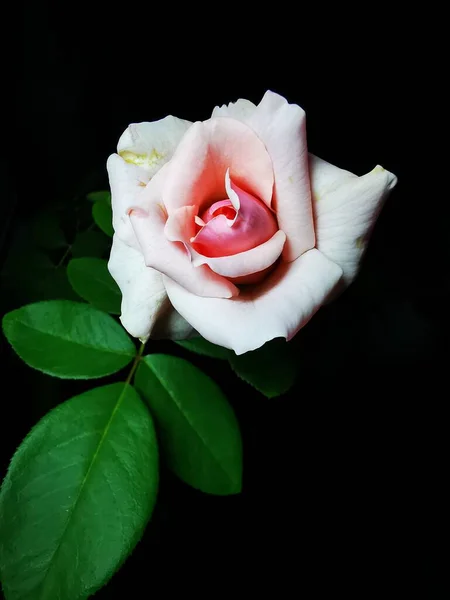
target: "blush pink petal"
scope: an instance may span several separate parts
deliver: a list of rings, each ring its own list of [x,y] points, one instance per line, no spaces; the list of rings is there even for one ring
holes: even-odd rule
[[[263,143],[251,128],[238,120],[227,118],[215,118],[207,121],[194,123],[183,137],[170,163],[173,176],[167,180],[164,189],[164,202],[169,214],[183,206],[195,205],[201,209],[208,203],[226,198],[225,177],[228,168],[232,178],[238,185],[270,206],[273,188],[273,172],[271,159]]]
[[[194,206],[185,206],[176,210],[170,215],[169,215],[164,229],[167,239],[171,241],[179,241],[187,244],[196,233],[195,221],[195,217],[197,214],[197,208]]]
[[[305,112],[297,105],[290,104],[282,97],[268,90],[260,103],[246,121],[254,130],[264,143],[272,160],[274,173],[274,200],[273,207],[277,215],[279,226],[286,234],[287,241],[283,251],[283,259],[289,261],[294,260],[304,252],[314,247],[315,242],[308,160]]]
[[[214,211],[226,205],[227,201],[220,201],[214,204],[206,211],[200,215],[206,224],[199,232],[192,241],[192,248],[201,254],[212,257],[222,257],[244,252],[264,243],[272,237],[278,229],[276,220],[274,215],[266,205],[231,182],[230,192],[236,194],[238,210],[232,224],[230,220],[223,215],[214,216]],[[227,204],[232,209],[231,199]]]
[[[375,167],[372,171],[360,177],[330,164],[317,157],[310,155],[310,164],[316,226],[317,245],[318,249],[343,268],[343,281],[347,286],[355,278],[373,228],[383,204],[398,180],[394,175],[380,166]]]
[[[236,354],[242,354],[260,347],[266,342],[277,337],[292,338],[299,329],[303,327],[324,302],[338,282],[342,274],[342,269],[315,249],[311,249],[293,262],[280,264],[274,272],[263,283],[233,299],[228,300],[209,298],[201,298],[189,292],[167,277],[163,278],[169,298],[176,310],[204,337],[211,342],[234,350]]]
[[[236,216],[237,216],[237,212],[234,208],[232,203],[230,199],[226,199],[213,203],[203,214],[202,212],[201,219],[205,225],[211,221],[216,216],[218,216],[218,210],[221,209],[226,208],[233,212],[234,216],[232,220],[233,222]]]
[[[279,230],[266,242],[252,249],[234,255],[213,258],[202,255],[191,249],[192,261],[194,266],[206,264],[216,273],[225,277],[239,277],[257,273],[270,267],[280,257],[286,238],[285,233]]]
[[[251,274],[238,277],[230,277],[229,280],[236,285],[240,286],[241,285],[251,285],[258,284],[268,276],[276,267],[276,262],[274,264],[263,270]]]

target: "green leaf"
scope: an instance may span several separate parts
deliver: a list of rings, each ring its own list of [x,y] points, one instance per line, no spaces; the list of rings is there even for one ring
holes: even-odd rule
[[[105,204],[111,206],[111,195],[110,191],[98,191],[92,192],[87,194],[87,199],[92,202],[95,203],[100,202]]]
[[[114,314],[120,314],[121,310],[121,293],[119,288],[109,272],[107,266],[107,261],[96,258],[77,258],[70,261],[67,268],[67,272],[69,280],[73,288],[81,298],[92,304],[101,310]]]
[[[213,358],[222,359],[226,360],[230,358],[231,352],[227,349],[220,346],[214,344],[201,337],[198,337],[190,339],[176,342],[179,345],[188,350],[196,353],[202,355],[208,356]]]
[[[68,245],[63,232],[59,224],[57,217],[54,213],[49,213],[45,212],[38,215],[33,221],[32,230],[33,238],[36,244],[41,247],[47,249],[56,249],[64,247]]]
[[[51,375],[63,378],[84,379],[101,377],[117,372],[129,363],[135,355],[135,346],[124,330],[112,317],[97,309],[86,304],[62,300],[57,300],[30,304],[6,314],[3,318],[3,330],[6,337],[18,355],[30,366]]]
[[[158,453],[155,432],[148,409],[131,386],[123,383],[117,383],[92,390],[70,399],[51,411],[32,429],[14,455],[0,493],[0,575],[7,600],[79,600],[88,598],[107,582],[127,557],[141,537],[154,507],[158,484]]]
[[[97,225],[104,233],[110,237],[112,237],[114,232],[112,224],[112,211],[111,206],[103,202],[99,201],[94,204],[92,208],[92,215],[94,220]]]
[[[279,338],[267,343],[260,349],[237,356],[233,354],[230,359],[230,363],[236,374],[246,382],[254,387],[268,398],[272,398],[280,395],[288,391],[294,383],[298,369],[298,365],[291,347],[284,339]]]
[[[96,231],[86,231],[84,232],[78,233],[72,246],[72,257],[103,257],[111,246],[111,241],[104,233]]]
[[[163,454],[171,470],[184,481],[193,487],[207,493],[222,495],[240,493],[242,483],[242,446],[239,428],[234,412],[219,387],[207,376],[187,361],[169,355],[153,354],[143,358],[136,372],[135,385],[148,402],[156,423]]]

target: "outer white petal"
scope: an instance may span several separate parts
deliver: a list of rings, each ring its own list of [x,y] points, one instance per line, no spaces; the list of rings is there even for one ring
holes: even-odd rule
[[[160,168],[171,159],[180,141],[192,123],[172,116],[168,116],[158,121],[130,124],[120,138],[117,147],[117,152],[125,161],[139,166],[145,170],[149,177],[153,177]]]
[[[139,249],[139,245],[136,239],[128,214],[129,208],[133,206],[141,206],[146,186],[150,179],[149,175],[143,168],[136,165],[127,163],[118,154],[112,154],[107,161],[107,169],[111,192],[113,219],[113,228],[117,235],[130,246]]]
[[[358,176],[346,170],[337,167],[314,155],[309,152],[309,163],[311,183],[313,199],[316,201],[326,193],[334,190],[344,183],[358,178]]]
[[[214,343],[234,350],[236,354],[241,354],[259,347],[268,341],[277,337],[292,338],[324,303],[338,282],[342,274],[341,268],[327,258],[316,249],[312,249],[293,262],[283,263],[262,284],[231,299],[199,297],[189,292],[166,276],[163,279],[171,302],[178,312],[206,339]]]
[[[187,337],[193,329],[172,307],[166,293],[161,274],[157,271],[146,266],[142,254],[123,242],[115,234],[113,241],[108,267],[112,276],[116,281],[122,293],[121,321],[125,329],[134,337],[145,340],[150,336],[163,337],[172,337],[176,339]]]
[[[238,99],[236,102],[225,105],[215,107],[212,114],[212,117],[229,117],[234,118],[240,120],[244,122],[249,118],[256,108],[256,106],[251,101],[244,99]]]
[[[397,177],[379,165],[364,176],[358,177],[311,155],[310,160],[310,171],[313,193],[313,204],[316,228],[316,245],[319,250],[343,269],[343,282],[348,285],[353,280],[357,273],[374,225],[384,202],[397,181]]]

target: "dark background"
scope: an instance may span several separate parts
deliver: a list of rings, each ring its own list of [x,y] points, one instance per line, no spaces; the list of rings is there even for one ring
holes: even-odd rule
[[[5,209],[1,225],[2,261],[18,228],[44,205],[71,202],[75,195],[107,187],[105,162],[128,123],[158,119],[170,114],[191,120],[207,119],[214,106],[243,97],[257,103],[267,89],[278,92],[307,111],[309,149],[326,160],[361,175],[380,163],[400,179],[381,215],[359,277],[340,299],[320,312],[299,335],[299,374],[296,386],[285,396],[269,401],[236,378],[226,366],[211,359],[189,357],[219,383],[236,409],[242,428],[245,453],[244,491],[239,497],[211,498],[187,488],[164,471],[157,509],[141,544],[97,598],[159,597],[177,589],[214,597],[226,594],[257,594],[266,589],[270,596],[285,597],[294,592],[311,598],[338,591],[365,599],[373,590],[401,597],[409,590],[426,589],[426,598],[445,597],[436,577],[444,561],[438,547],[443,540],[444,421],[447,386],[449,279],[444,219],[430,197],[423,166],[426,150],[418,137],[433,109],[422,100],[433,93],[428,69],[416,61],[415,46],[398,40],[403,25],[378,14],[352,16],[356,25],[338,26],[329,15],[331,37],[320,21],[273,6],[269,14],[261,5],[244,25],[241,14],[223,5],[190,15],[169,6],[169,14],[144,14],[140,5],[83,9],[62,4],[28,4],[21,15],[15,87],[14,147],[4,163]],[[12,453],[32,425],[54,404],[82,391],[83,384],[52,380],[21,364],[2,339],[2,364],[6,367],[3,400],[8,407],[0,426],[5,448],[1,463],[3,474]],[[15,308],[13,299],[2,293],[2,311]],[[188,356],[164,341],[157,348]]]

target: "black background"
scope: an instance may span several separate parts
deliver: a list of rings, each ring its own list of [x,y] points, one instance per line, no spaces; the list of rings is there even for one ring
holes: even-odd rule
[[[374,591],[396,597],[425,586],[427,598],[443,598],[436,576],[443,562],[441,553],[445,434],[444,405],[448,397],[446,364],[449,290],[444,219],[430,197],[423,166],[427,150],[418,138],[431,117],[432,79],[413,40],[399,41],[405,23],[388,20],[381,10],[336,21],[334,15],[311,17],[282,7],[256,8],[244,22],[240,7],[211,6],[194,15],[169,6],[168,14],[146,13],[141,5],[87,7],[45,3],[24,6],[16,52],[14,147],[5,164],[5,217],[2,223],[2,257],[17,226],[49,201],[70,201],[74,194],[106,187],[105,162],[128,123],[158,119],[170,114],[191,120],[206,120],[214,106],[244,97],[257,103],[268,88],[307,110],[309,150],[327,160],[361,175],[380,163],[400,179],[381,215],[358,279],[333,305],[322,310],[299,335],[299,381],[290,393],[270,401],[236,379],[226,366],[211,359],[189,358],[218,381],[233,404],[241,422],[245,452],[244,492],[238,497],[214,498],[192,491],[164,471],[157,509],[141,544],[97,598],[159,597],[176,590],[215,597],[226,593],[250,595],[266,590],[272,598],[304,593],[306,598],[338,593],[364,598]],[[6,365],[1,433],[5,446],[1,464],[4,473],[10,456],[30,427],[54,404],[82,390],[82,384],[50,380],[22,364],[2,340],[2,363]],[[164,341],[154,347],[187,356]]]

